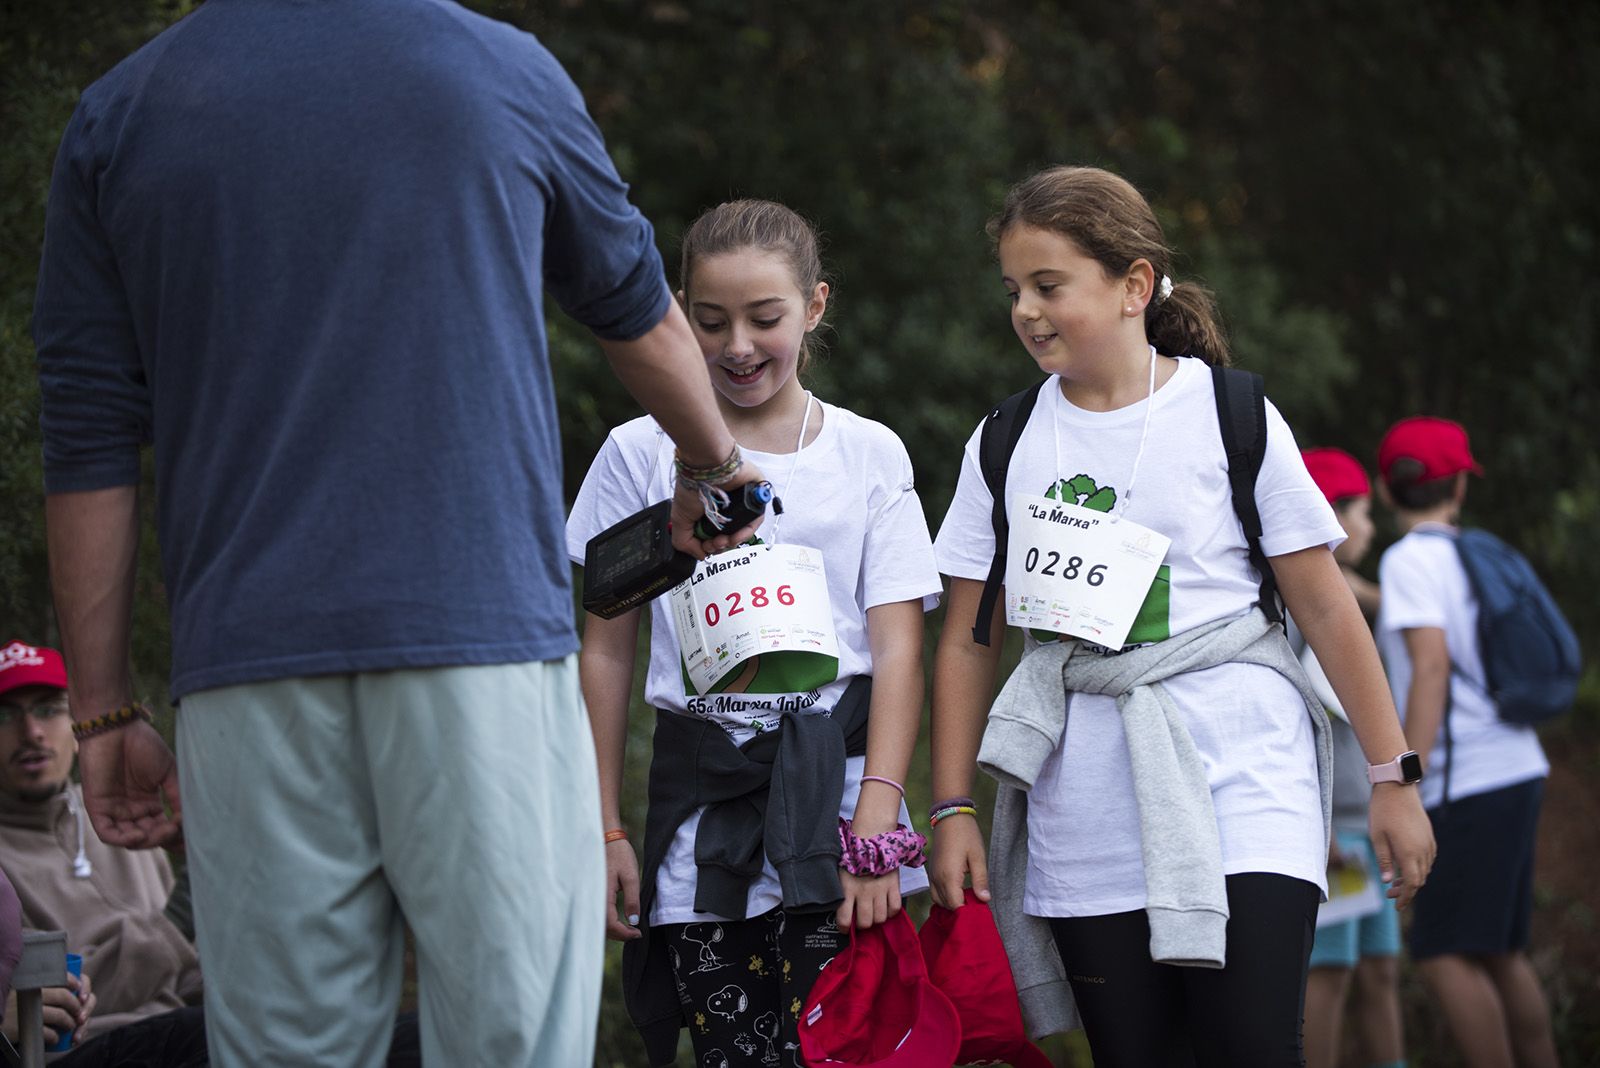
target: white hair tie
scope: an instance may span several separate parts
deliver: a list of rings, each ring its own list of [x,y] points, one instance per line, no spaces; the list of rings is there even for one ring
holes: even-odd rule
[[[1170,277],[1163,275],[1158,286],[1158,302],[1164,301],[1169,298],[1173,290],[1173,283]]]

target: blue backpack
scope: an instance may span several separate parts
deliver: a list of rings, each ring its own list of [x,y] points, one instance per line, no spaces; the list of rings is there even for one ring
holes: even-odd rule
[[[1481,681],[1459,673],[1493,700],[1502,721],[1534,726],[1567,712],[1574,700],[1581,670],[1581,656],[1576,634],[1525,557],[1490,532],[1479,529],[1463,529],[1452,538],[1478,604],[1478,645],[1486,679]]]

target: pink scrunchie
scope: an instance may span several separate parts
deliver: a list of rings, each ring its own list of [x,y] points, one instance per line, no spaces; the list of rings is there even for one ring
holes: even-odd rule
[[[889,874],[903,866],[920,867],[925,863],[924,847],[926,838],[904,825],[897,825],[896,829],[863,839],[854,834],[851,820],[840,818],[839,825],[841,856],[840,866],[853,875],[874,877]]]

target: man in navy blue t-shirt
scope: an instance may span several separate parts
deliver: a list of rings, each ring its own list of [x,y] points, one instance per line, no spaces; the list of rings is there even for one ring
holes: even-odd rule
[[[737,449],[717,412],[699,351],[668,292],[650,226],[632,206],[573,83],[536,39],[441,0],[211,0],[86,90],[60,144],[51,190],[35,317],[53,583],[69,664],[87,807],[104,841],[137,848],[176,840],[180,783],[214,1064],[381,1064],[400,987],[403,920],[415,932],[426,1060],[434,1064],[588,1064],[602,957],[603,862],[593,752],[576,680],[556,403],[549,376],[542,293],[592,330],[619,376],[670,432],[690,467],[712,468]],[[134,705],[127,665],[142,444],[153,443],[163,575],[173,621],[172,699],[180,699],[177,762]],[[694,495],[681,493],[674,531],[687,548]]]

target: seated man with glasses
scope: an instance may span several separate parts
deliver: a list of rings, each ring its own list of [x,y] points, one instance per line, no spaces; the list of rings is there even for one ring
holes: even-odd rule
[[[0,865],[19,894],[25,928],[66,931],[69,951],[83,957],[83,996],[65,989],[45,992],[46,1044],[54,1044],[56,1028],[71,1025],[79,1041],[200,1001],[201,971],[193,944],[165,913],[176,880],[166,854],[159,850],[132,851],[104,845],[96,835],[82,807],[81,789],[71,778],[77,748],[67,704],[67,675],[58,652],[13,640],[0,647]],[[3,1019],[6,1036],[15,1040],[15,1005],[7,1004]]]

